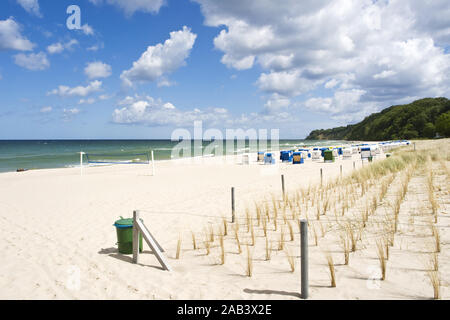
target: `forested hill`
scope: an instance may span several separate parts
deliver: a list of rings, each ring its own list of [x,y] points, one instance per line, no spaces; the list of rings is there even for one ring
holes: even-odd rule
[[[437,135],[445,137],[450,137],[450,100],[446,98],[425,98],[406,105],[391,106],[378,113],[372,114],[359,123],[352,125],[330,129],[315,130],[305,139],[310,140],[350,140],[373,141],[425,138],[433,138]]]

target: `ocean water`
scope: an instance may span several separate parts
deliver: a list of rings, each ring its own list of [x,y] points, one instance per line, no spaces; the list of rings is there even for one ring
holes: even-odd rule
[[[79,152],[84,152],[88,154],[96,154],[97,158],[101,158],[105,159],[118,157],[122,160],[132,160],[136,158],[135,154],[149,154],[150,150],[154,150],[155,160],[171,160],[172,150],[180,142],[167,140],[0,140],[0,172],[6,172],[15,171],[18,169],[39,169],[58,168],[79,166],[80,160]],[[316,141],[294,140],[279,140],[279,150],[288,150],[295,147],[310,146],[338,145],[344,143],[341,141]],[[239,143],[235,141],[234,153],[241,153],[249,151],[249,141],[241,141]],[[218,144],[223,142],[213,141],[203,141],[201,149],[211,150],[211,143]],[[271,150],[270,140],[267,147],[261,149],[261,151]],[[191,154],[187,153],[183,156],[193,156],[193,150]],[[195,143],[191,142],[192,151]],[[225,151],[225,140],[222,147]]]

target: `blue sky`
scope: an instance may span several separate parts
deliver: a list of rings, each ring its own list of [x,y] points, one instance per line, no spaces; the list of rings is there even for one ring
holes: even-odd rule
[[[409,102],[427,96],[448,96],[450,63],[448,48],[450,43],[449,4],[445,1],[436,1],[430,6],[418,1],[409,1],[410,11],[399,1],[290,1],[248,0],[219,2],[210,0],[71,0],[5,0],[0,2],[0,139],[74,139],[78,138],[139,139],[169,138],[175,128],[191,128],[194,121],[202,120],[205,128],[279,128],[281,138],[303,138],[313,129],[331,127],[359,121],[365,116],[393,104]],[[82,30],[69,30],[66,25],[68,6],[73,4],[80,6]]]

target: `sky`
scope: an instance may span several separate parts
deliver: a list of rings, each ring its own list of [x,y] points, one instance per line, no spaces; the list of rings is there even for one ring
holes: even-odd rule
[[[195,121],[202,121],[204,129],[279,129],[281,138],[304,138],[312,130],[356,123],[368,115],[393,105],[407,103],[426,97],[450,97],[450,3],[446,0],[337,0],[333,1],[313,0],[226,0],[1,0],[0,5],[0,139],[169,139],[176,128],[192,129]]]

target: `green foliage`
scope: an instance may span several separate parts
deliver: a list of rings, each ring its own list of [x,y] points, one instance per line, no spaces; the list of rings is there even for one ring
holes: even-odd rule
[[[442,114],[437,118],[436,123],[436,130],[441,136],[448,137],[450,136],[450,111],[447,112]]]
[[[336,140],[363,140],[367,141],[386,140],[408,139],[425,138],[434,138],[437,132],[441,136],[450,137],[450,100],[446,98],[425,98],[406,105],[393,106],[385,109],[381,112],[372,114],[357,124],[329,129],[313,130],[307,138],[309,140],[321,140],[325,139]]]

